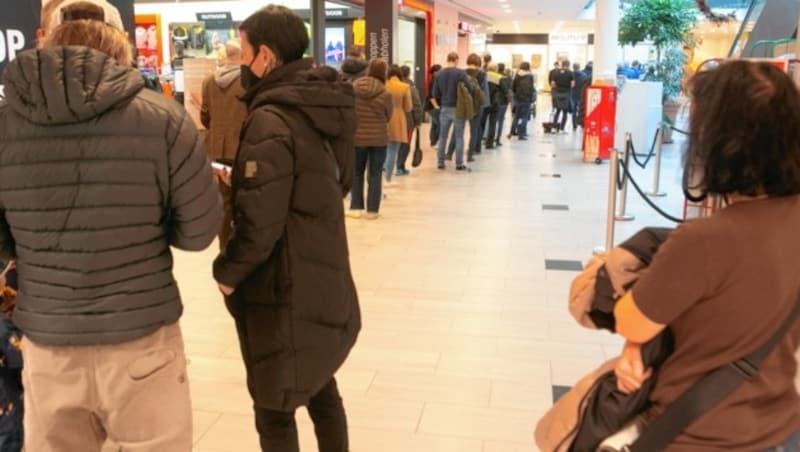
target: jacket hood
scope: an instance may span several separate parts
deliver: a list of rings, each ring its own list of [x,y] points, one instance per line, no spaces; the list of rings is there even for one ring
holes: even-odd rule
[[[386,88],[383,82],[373,77],[363,77],[354,82],[354,88],[356,97],[368,100],[373,99],[386,92]]]
[[[62,125],[88,121],[135,97],[144,87],[144,78],[134,69],[119,64],[111,57],[101,52],[85,47],[58,47],[24,52],[8,65],[5,74],[5,94],[9,106],[32,123],[44,125]]]
[[[239,81],[241,76],[241,66],[233,65],[225,65],[217,70],[215,74],[215,81],[218,86],[223,89],[227,89],[235,82]]]
[[[345,74],[352,76],[356,76],[363,75],[367,70],[368,66],[368,62],[354,57],[346,58],[341,67],[341,71]]]
[[[328,66],[315,67],[313,59],[308,58],[287,64],[275,70],[250,90],[244,97],[251,111],[267,105],[283,106],[300,110],[307,116],[315,129],[322,135],[332,139],[347,138],[347,134],[353,135],[356,126],[354,89],[352,85],[341,81],[336,70]]]

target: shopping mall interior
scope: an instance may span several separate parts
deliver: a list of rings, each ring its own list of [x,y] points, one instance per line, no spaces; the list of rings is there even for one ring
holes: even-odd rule
[[[682,163],[690,104],[681,88],[691,75],[727,59],[758,58],[774,61],[799,81],[797,34],[800,3],[796,0],[701,0],[686,39],[663,48],[644,38],[621,45],[615,33],[627,10],[641,0],[273,0],[292,9],[306,21],[313,45],[308,54],[338,68],[354,46],[369,54],[375,22],[387,27],[392,41],[387,54],[394,63],[408,66],[424,100],[431,84],[427,69],[454,50],[462,56],[491,54],[493,60],[515,70],[523,63],[530,63],[539,95],[526,142],[509,135],[510,111],[498,147],[484,150],[465,172],[437,169],[436,153],[429,140],[429,119],[419,129],[423,163],[385,187],[379,220],[346,219],[352,267],[363,314],[363,331],[337,378],[347,411],[352,452],[528,452],[538,450],[533,437],[538,420],[581,378],[621,352],[624,341],[614,334],[586,329],[568,311],[571,283],[594,253],[608,249],[646,226],[676,227],[675,220],[705,215],[712,206],[693,203],[685,198]],[[194,452],[253,452],[260,450],[236,330],[211,273],[218,248],[216,243],[203,253],[176,252],[175,272],[185,305],[181,324],[186,345],[194,420]],[[139,69],[198,119],[202,80],[213,71],[226,41],[237,39],[237,25],[267,1],[233,0],[111,0],[124,15],[136,44]],[[597,85],[615,89],[612,110],[599,99],[605,118],[579,128],[568,126],[565,133],[548,133],[553,111],[548,72],[559,62],[594,63]],[[301,451],[318,451],[311,419],[300,409],[299,424]],[[622,191],[612,181],[620,159],[630,174]],[[644,72],[630,78],[626,72],[636,60]],[[658,78],[653,81],[640,80],[650,66]],[[6,57],[6,48],[0,48],[0,64]],[[11,46],[10,33],[0,43]],[[0,34],[9,27],[0,19]]]

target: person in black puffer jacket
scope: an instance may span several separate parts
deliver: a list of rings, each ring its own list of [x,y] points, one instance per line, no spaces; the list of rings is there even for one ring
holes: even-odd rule
[[[350,267],[343,201],[353,181],[354,167],[355,97],[352,85],[339,81],[338,73],[330,67],[315,67],[314,60],[302,58],[310,42],[303,20],[288,8],[271,5],[251,15],[240,27],[245,65],[242,75],[249,110],[232,176],[234,207],[234,234],[214,265],[214,274],[236,323],[262,450],[290,452],[299,451],[295,410],[306,405],[315,425],[320,451],[345,452],[349,450],[345,410],[334,377],[354,345],[361,327],[358,298]]]
[[[107,438],[117,442],[144,437],[149,440],[138,451],[183,451],[191,449],[191,411],[181,330],[177,323],[182,313],[181,299],[173,271],[171,247],[198,251],[209,247],[220,227],[221,204],[202,142],[185,110],[144,87],[141,75],[131,68],[131,48],[117,15],[110,15],[106,1],[81,2],[78,7],[95,6],[77,15],[73,1],[59,15],[43,49],[21,53],[5,73],[6,101],[0,104],[0,255],[17,261],[19,290],[14,320],[25,336],[25,449],[30,450],[98,450]]]

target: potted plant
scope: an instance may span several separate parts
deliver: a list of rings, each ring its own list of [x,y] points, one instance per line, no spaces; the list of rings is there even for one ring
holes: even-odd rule
[[[692,32],[696,24],[698,16],[697,4],[695,0],[639,0],[624,10],[620,25],[619,41],[621,45],[636,45],[643,42],[651,42],[656,50],[656,65],[655,80],[662,82],[664,88],[665,122],[674,126],[681,105],[676,99],[680,96],[686,59],[683,49],[684,44],[692,43]],[[665,142],[671,142],[672,130],[665,126],[664,133]]]

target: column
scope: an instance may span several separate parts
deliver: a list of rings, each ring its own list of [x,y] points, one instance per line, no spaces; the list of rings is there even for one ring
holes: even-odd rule
[[[320,64],[325,64],[326,60],[325,30],[326,26],[325,0],[310,0],[311,16],[311,50],[314,60]]]
[[[397,28],[398,6],[397,0],[370,0],[364,2],[365,6],[366,30],[366,54],[368,59],[380,58],[391,64],[395,62],[394,59],[398,52]]]
[[[620,0],[597,0],[596,5],[595,34],[595,57],[593,74],[595,83],[601,82],[605,82],[612,85],[616,83],[617,57],[619,42],[618,38],[619,32],[620,8]]]

